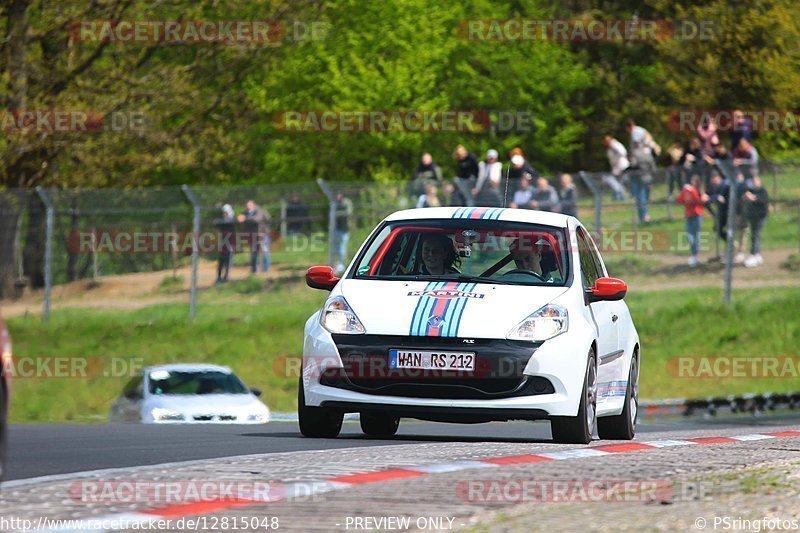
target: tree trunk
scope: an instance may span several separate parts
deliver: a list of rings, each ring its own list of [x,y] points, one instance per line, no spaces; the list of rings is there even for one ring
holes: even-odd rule
[[[16,294],[15,283],[17,279],[15,268],[17,258],[15,254],[14,245],[18,226],[17,222],[21,212],[21,202],[19,197],[4,190],[0,195],[0,298],[10,298]]]

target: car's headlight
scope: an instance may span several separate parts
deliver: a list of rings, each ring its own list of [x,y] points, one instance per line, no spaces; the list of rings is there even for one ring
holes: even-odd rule
[[[364,334],[365,328],[342,296],[337,296],[327,301],[320,315],[320,323],[326,330],[332,333],[347,334]]]
[[[155,408],[151,410],[151,415],[154,421],[184,421],[184,415],[178,412],[166,409],[160,408]]]
[[[543,341],[550,339],[568,330],[568,316],[566,308],[551,304],[547,304],[530,315],[510,331],[507,338],[514,340]]]

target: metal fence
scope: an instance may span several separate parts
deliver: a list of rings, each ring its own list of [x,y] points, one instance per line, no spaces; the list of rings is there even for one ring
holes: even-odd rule
[[[5,280],[1,294],[3,298],[19,297],[27,287],[43,287],[43,319],[47,320],[51,300],[50,293],[52,286],[82,279],[97,283],[105,276],[143,272],[190,272],[190,317],[194,316],[199,283],[198,268],[202,259],[218,260],[220,233],[218,223],[223,205],[228,204],[240,215],[250,199],[269,214],[270,252],[276,265],[302,270],[312,262],[333,262],[336,198],[337,190],[352,202],[353,210],[349,220],[352,237],[349,253],[378,221],[395,210],[415,206],[417,198],[409,194],[408,183],[330,182],[321,181],[278,185],[222,186],[194,186],[88,190],[70,189],[0,190],[0,280]],[[593,232],[614,224],[637,226],[634,201],[612,199],[618,192],[606,173],[573,173],[580,190],[579,214]],[[800,169],[762,162],[761,174],[776,209],[790,209],[797,213],[798,243],[800,247],[800,201],[782,190],[780,177],[788,172],[800,173]],[[650,203],[665,220],[683,218],[670,196],[669,169],[660,169],[654,173]],[[236,246],[235,262],[246,265],[254,248],[246,242]],[[442,196],[442,204],[447,205],[448,199]]]

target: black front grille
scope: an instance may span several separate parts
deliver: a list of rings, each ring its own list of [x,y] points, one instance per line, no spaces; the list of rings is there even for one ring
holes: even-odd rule
[[[449,399],[488,399],[554,393],[554,388],[546,378],[524,375],[523,371],[528,361],[539,345],[531,342],[485,339],[469,339],[433,337],[402,337],[333,335],[344,365],[342,369],[329,369],[322,374],[320,384],[369,394],[424,398]],[[476,358],[474,371],[402,370],[388,368],[389,350],[394,348],[413,350],[429,350],[453,352],[473,352]]]

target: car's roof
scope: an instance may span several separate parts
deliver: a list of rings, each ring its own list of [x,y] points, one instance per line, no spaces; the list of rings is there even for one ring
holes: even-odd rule
[[[481,219],[486,220],[491,219],[505,221],[532,223],[564,228],[569,227],[569,222],[573,217],[563,214],[536,210],[504,208],[480,207],[439,207],[437,208],[421,208],[398,211],[386,217],[387,221],[428,219]]]
[[[151,366],[144,368],[145,374],[154,371],[189,372],[206,372],[213,371],[227,373],[232,373],[231,369],[228,367],[211,364],[201,363],[181,363],[179,364],[168,364]]]

